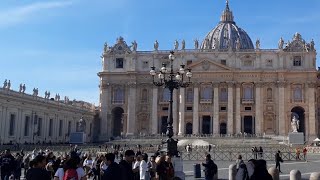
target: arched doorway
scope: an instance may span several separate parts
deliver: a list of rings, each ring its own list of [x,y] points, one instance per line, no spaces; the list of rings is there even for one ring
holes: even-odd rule
[[[305,133],[305,117],[304,113],[305,111],[302,107],[298,106],[297,106],[293,108],[292,107],[291,113],[292,111],[291,116],[290,123],[291,121],[293,117],[293,116],[297,116],[297,119],[299,119],[299,125],[298,132],[302,132]],[[291,126],[289,127],[291,128]],[[291,129],[290,130],[291,133]]]
[[[186,134],[192,134],[192,129],[193,131],[192,127],[192,123],[187,123],[186,126]]]
[[[113,135],[114,137],[121,136],[121,132],[123,131],[123,115],[124,111],[121,107],[117,107],[113,109],[112,112],[113,129]]]
[[[162,116],[161,118],[161,122],[160,129],[161,127],[160,132],[160,134],[166,134],[167,130],[167,124],[168,126],[167,122],[168,116]]]
[[[203,116],[202,121],[203,119],[202,124],[202,134],[210,134],[211,121],[211,117],[209,116]]]
[[[220,134],[227,134],[227,124],[225,123],[220,123]]]
[[[251,116],[244,116],[243,120],[244,122],[244,127],[243,131],[248,134],[253,134],[254,130],[253,123],[253,117]]]

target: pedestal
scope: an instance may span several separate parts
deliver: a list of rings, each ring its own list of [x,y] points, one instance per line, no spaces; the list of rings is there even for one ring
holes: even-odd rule
[[[73,132],[75,133],[70,133],[69,139],[69,143],[74,144],[81,144],[85,143],[86,139],[84,138],[86,138],[86,134],[83,132]]]
[[[301,132],[293,132],[288,134],[289,138],[289,144],[298,145],[303,145],[304,143],[304,134]]]
[[[183,161],[181,157],[173,157],[172,160],[174,168],[175,173],[175,177],[178,177],[183,180],[185,179],[185,173],[183,171]]]

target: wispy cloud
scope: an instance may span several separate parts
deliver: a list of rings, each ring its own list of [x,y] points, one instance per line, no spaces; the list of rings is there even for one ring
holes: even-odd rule
[[[6,27],[19,24],[24,22],[30,20],[31,17],[35,17],[33,16],[36,15],[41,12],[45,12],[44,10],[54,9],[61,8],[68,6],[72,4],[72,1],[53,1],[49,2],[38,2],[22,6],[16,7],[10,9],[4,10],[0,13],[0,27]]]

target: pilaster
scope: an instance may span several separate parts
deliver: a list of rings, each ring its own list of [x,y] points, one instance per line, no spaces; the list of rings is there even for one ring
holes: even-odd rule
[[[193,134],[199,134],[199,85],[198,83],[194,83],[194,98],[193,115]]]
[[[315,113],[316,115],[315,106],[315,91],[316,83],[309,82],[308,85],[308,98],[309,118],[309,141],[311,137],[312,138],[316,138],[317,133],[316,130],[317,125],[316,120]]]
[[[177,123],[178,119],[178,109],[177,105],[178,107],[177,96],[177,89],[174,89],[173,92],[173,130],[174,134],[178,134],[177,130],[178,122]]]
[[[150,132],[153,134],[157,134],[158,132],[158,113],[157,115],[158,111],[158,87],[154,86],[156,87],[153,87],[152,94],[152,111],[151,128],[152,131]]]
[[[234,83],[232,82],[228,82],[228,112],[227,119],[228,129],[227,127],[228,134],[234,134],[234,133],[233,126],[234,128],[233,119],[233,91]]]
[[[128,87],[129,91],[128,96],[128,100],[127,102],[128,106],[127,110],[128,114],[127,119],[127,130],[126,135],[129,136],[134,135],[136,118],[136,83],[129,83],[127,87]]]
[[[285,92],[286,82],[284,81],[279,81],[277,82],[278,90],[278,107],[279,105],[278,112],[278,120],[277,118],[279,125],[279,134],[283,136],[286,135],[286,131],[285,122],[286,118],[285,117]]]
[[[263,116],[262,109],[262,105],[261,96],[262,96],[261,92],[261,88],[263,84],[262,82],[256,82],[255,85],[255,126],[256,124],[255,130],[255,134],[261,134],[262,132]]]
[[[220,128],[219,121],[219,83],[213,83],[214,92],[213,107],[213,134],[219,134],[219,126]]]
[[[235,114],[236,128],[236,133],[240,133],[241,131],[241,116],[240,111],[241,103],[240,105],[241,101],[241,95],[240,91],[241,93],[240,87],[241,89],[241,84],[239,83],[237,83],[235,84],[236,88],[236,108],[235,112],[236,110]]]
[[[180,102],[179,107],[179,130],[178,135],[182,135],[185,134],[185,88],[180,88],[179,91],[180,91],[179,98],[179,104]]]

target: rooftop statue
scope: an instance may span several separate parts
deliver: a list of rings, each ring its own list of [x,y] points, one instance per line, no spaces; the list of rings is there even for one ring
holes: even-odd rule
[[[278,49],[283,49],[284,41],[282,37],[281,37],[278,43]]]
[[[181,50],[185,50],[185,40],[182,40],[182,44],[181,42],[182,46],[181,44]]]
[[[108,47],[107,41],[106,43],[105,41],[104,48],[104,52],[107,52],[109,48]]]
[[[6,78],[3,84],[3,88],[6,88],[8,84],[7,81],[7,80]]]
[[[258,38],[256,41],[256,49],[260,49],[260,40]]]
[[[237,38],[236,43],[236,50],[240,50],[241,46],[240,40],[241,39]]]
[[[179,42],[176,40],[175,39],[174,45],[174,49],[177,50],[178,50],[179,46]]]
[[[156,40],[154,43],[154,50],[157,51],[158,51],[159,45],[158,41]]]
[[[194,42],[194,48],[197,49],[199,48],[199,43],[198,39],[195,39]]]
[[[138,46],[136,41],[134,40],[132,43],[132,51],[136,51],[137,50],[137,46]]]

